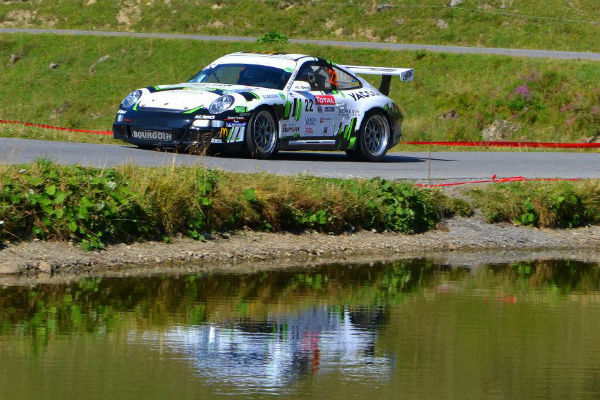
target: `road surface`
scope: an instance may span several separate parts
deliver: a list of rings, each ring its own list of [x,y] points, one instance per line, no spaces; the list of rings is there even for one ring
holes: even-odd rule
[[[433,152],[430,159],[427,152],[412,152],[390,153],[384,162],[376,163],[348,161],[344,153],[328,152],[311,153],[307,152],[281,152],[272,160],[256,160],[233,156],[207,157],[144,150],[125,145],[108,145],[4,138],[0,138],[0,163],[18,164],[30,162],[42,157],[64,164],[78,164],[100,167],[109,167],[125,163],[131,163],[142,166],[201,165],[233,172],[265,172],[283,175],[306,174],[315,176],[345,178],[352,177],[396,179],[405,179],[426,183],[430,178],[432,183],[470,180],[489,179],[494,175],[501,177],[522,176],[528,178],[600,178],[600,153],[562,152]]]

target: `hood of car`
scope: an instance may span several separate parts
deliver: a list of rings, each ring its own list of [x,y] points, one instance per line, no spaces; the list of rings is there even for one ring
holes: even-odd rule
[[[141,107],[167,109],[168,110],[186,110],[196,108],[202,106],[207,107],[221,95],[209,91],[193,90],[168,90],[143,95],[139,103],[140,108]]]
[[[253,98],[260,98],[255,92],[260,92],[262,88],[251,87],[239,85],[227,85],[187,83],[176,85],[148,87],[148,92],[144,93],[139,103],[139,107],[156,108],[171,110],[179,110],[183,111],[193,109],[200,107],[208,107],[215,100],[223,95],[242,94],[246,99]]]

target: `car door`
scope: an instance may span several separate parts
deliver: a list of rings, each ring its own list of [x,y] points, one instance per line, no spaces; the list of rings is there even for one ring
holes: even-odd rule
[[[301,66],[290,91],[287,107],[280,131],[282,136],[291,139],[297,139],[298,144],[314,144],[335,146],[336,121],[340,118],[340,110],[343,102],[336,98],[334,91],[330,90],[329,79],[327,72],[327,64],[320,61],[311,60],[306,62]]]

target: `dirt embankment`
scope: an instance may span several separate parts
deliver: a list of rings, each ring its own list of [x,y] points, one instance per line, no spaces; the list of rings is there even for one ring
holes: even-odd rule
[[[310,233],[303,234],[242,232],[230,235],[218,235],[204,242],[187,239],[175,239],[170,243],[148,242],[108,246],[106,250],[95,252],[84,251],[70,243],[38,241],[7,245],[0,250],[0,275],[64,275],[72,276],[117,274],[124,275],[169,272],[239,272],[309,266],[325,263],[389,261],[409,257],[432,257],[444,263],[474,266],[486,262],[509,262],[533,257],[574,258],[591,261],[599,261],[600,227],[596,226],[569,230],[557,230],[526,228],[503,224],[488,224],[476,218],[455,218],[441,223],[436,230],[418,235],[407,235],[392,233],[358,232],[353,234],[333,235]]]

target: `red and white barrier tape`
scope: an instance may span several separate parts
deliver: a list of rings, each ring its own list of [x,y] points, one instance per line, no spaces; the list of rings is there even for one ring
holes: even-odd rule
[[[521,142],[499,141],[492,142],[480,141],[457,141],[453,142],[447,141],[406,141],[399,144],[416,145],[456,146],[479,147],[505,147],[528,148],[600,148],[600,143],[562,143],[556,142],[552,143],[536,142]],[[44,129],[94,134],[103,135],[112,135],[112,131],[90,130],[70,128],[61,127],[44,124],[40,124],[28,122],[0,119],[0,124],[13,124],[34,127]]]
[[[64,131],[94,134],[101,135],[112,135],[112,131],[89,130],[79,129],[60,127],[44,124],[39,124],[27,122],[0,119],[0,124],[11,124],[20,125],[45,129]]]
[[[491,179],[487,180],[457,182],[455,182],[436,184],[416,184],[416,186],[421,187],[444,187],[464,185],[469,184],[492,183],[524,182],[535,181],[578,181],[582,179],[576,178],[525,178],[521,176],[514,177],[498,178],[494,175]]]
[[[563,143],[557,142],[553,143],[535,142],[520,142],[500,141],[496,142],[474,141],[459,141],[455,142],[443,141],[407,141],[400,144],[417,145],[455,146],[478,147],[505,147],[528,148],[600,148],[600,143]]]

